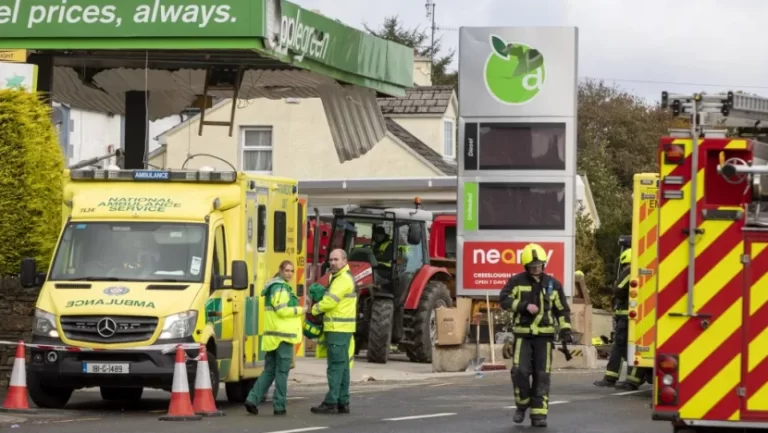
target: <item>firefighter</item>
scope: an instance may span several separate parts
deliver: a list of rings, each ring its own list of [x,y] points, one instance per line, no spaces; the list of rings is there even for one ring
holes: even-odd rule
[[[341,249],[335,249],[330,253],[329,260],[332,273],[329,283],[328,289],[320,301],[312,306],[311,312],[313,316],[323,315],[323,332],[327,349],[327,377],[329,389],[322,403],[318,406],[310,408],[313,414],[326,414],[349,413],[350,393],[350,345],[356,329],[357,305],[357,293],[353,276],[348,266],[346,253]]]
[[[245,409],[252,414],[258,414],[258,404],[263,401],[268,390],[274,381],[273,405],[274,415],[286,415],[286,398],[288,377],[294,354],[294,346],[301,341],[302,327],[301,317],[304,313],[304,309],[299,305],[299,301],[288,283],[293,277],[295,267],[291,261],[285,260],[280,264],[278,274],[266,283],[261,295],[265,298],[264,336],[262,340],[262,347],[265,352],[265,360],[264,373],[260,376],[251,390],[245,402]]]
[[[531,425],[535,427],[546,427],[547,423],[551,360],[554,341],[555,325],[559,327],[560,338],[567,343],[573,341],[570,322],[570,311],[561,282],[551,275],[544,273],[547,254],[539,244],[528,244],[523,249],[519,261],[525,268],[524,272],[513,275],[500,292],[500,308],[514,312],[513,331],[515,338],[513,369],[512,376],[517,409],[513,418],[514,423],[523,423],[526,411],[530,408]]]
[[[628,323],[629,289],[631,262],[631,249],[625,249],[621,254],[619,260],[621,268],[613,292],[614,328],[614,340],[607,367],[603,378],[593,384],[600,387],[612,387],[617,386],[617,382],[623,362],[626,357],[628,342]],[[636,389],[642,383],[638,376],[638,367],[629,367],[627,373],[627,378],[632,384],[620,384],[619,387]]]

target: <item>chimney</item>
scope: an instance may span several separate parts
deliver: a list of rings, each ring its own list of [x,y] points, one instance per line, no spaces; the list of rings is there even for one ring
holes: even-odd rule
[[[431,86],[432,84],[431,78],[432,70],[432,66],[431,59],[418,55],[417,50],[414,48],[413,78],[414,84],[420,87]]]

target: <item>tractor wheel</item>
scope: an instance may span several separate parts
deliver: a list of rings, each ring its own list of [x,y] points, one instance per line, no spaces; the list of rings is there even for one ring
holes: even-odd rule
[[[412,344],[407,352],[408,357],[412,362],[432,363],[432,351],[436,338],[436,309],[442,307],[453,308],[453,301],[446,285],[442,282],[433,280],[426,285],[422,294],[417,310],[414,314]]]
[[[371,307],[370,321],[368,325],[367,358],[368,362],[375,363],[386,363],[389,355],[392,330],[392,324],[394,313],[394,304],[392,299],[382,298],[378,298],[373,300]]]

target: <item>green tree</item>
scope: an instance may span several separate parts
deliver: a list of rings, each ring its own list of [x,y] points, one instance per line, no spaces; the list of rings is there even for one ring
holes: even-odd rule
[[[436,37],[433,45],[431,39],[431,35],[425,30],[418,27],[414,28],[405,28],[397,15],[386,17],[379,29],[372,29],[367,24],[363,24],[366,31],[375,36],[401,44],[415,49],[418,55],[429,58],[434,58],[432,66],[432,85],[446,85],[457,86],[459,74],[455,71],[448,71],[447,68],[453,60],[456,54],[455,50],[450,50],[445,54],[440,54],[442,50],[442,37]]]
[[[602,82],[588,80],[580,83],[578,91],[578,170],[587,174],[602,226],[594,234],[597,249],[603,260],[605,277],[602,290],[604,291],[613,284],[616,257],[619,253],[618,236],[631,234],[633,174],[645,172],[658,172],[658,142],[671,126],[680,127],[682,123],[659,105],[649,105],[639,98],[616,87],[607,86]]]
[[[597,308],[605,308],[610,305],[610,291],[607,291],[605,283],[606,279],[605,265],[602,258],[598,252],[596,240],[593,228],[593,220],[585,214],[582,206],[577,213],[576,218],[576,235],[575,239],[576,249],[575,253],[576,265],[576,270],[583,272],[593,305]]]
[[[46,269],[50,261],[62,223],[62,177],[64,161],[56,133],[51,121],[50,107],[41,101],[36,94],[16,90],[0,89],[0,207],[4,212],[0,222],[0,241],[3,251],[0,255],[0,275],[18,274],[22,257],[35,257],[42,269]]]

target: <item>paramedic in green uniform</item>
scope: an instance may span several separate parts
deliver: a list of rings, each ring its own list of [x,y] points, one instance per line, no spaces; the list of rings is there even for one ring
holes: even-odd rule
[[[349,413],[350,388],[350,370],[349,349],[351,340],[356,330],[357,296],[354,279],[347,263],[346,253],[341,249],[335,249],[330,253],[329,261],[332,274],[330,278],[328,288],[321,301],[313,305],[311,313],[314,317],[323,314],[323,330],[326,340],[328,357],[327,378],[329,389],[323,402],[318,406],[310,408],[312,413],[321,414]]]
[[[292,279],[295,271],[292,261],[285,260],[280,265],[278,274],[266,283],[262,295],[265,300],[264,334],[262,344],[265,355],[265,367],[246,399],[245,408],[250,414],[258,414],[257,405],[264,400],[265,395],[274,380],[273,407],[274,415],[286,415],[286,400],[288,376],[291,366],[294,353],[294,346],[302,340],[302,317],[304,313],[303,307],[299,306],[299,301],[288,282]]]

